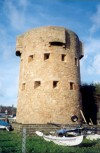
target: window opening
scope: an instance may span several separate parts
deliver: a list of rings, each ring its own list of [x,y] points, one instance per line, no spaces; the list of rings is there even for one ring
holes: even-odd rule
[[[72,82],[70,82],[70,90],[74,90],[74,83]]]
[[[34,61],[33,60],[33,55],[30,55],[28,58],[28,62]]]
[[[53,81],[53,88],[56,88],[58,83],[58,81]]]
[[[79,65],[79,61],[78,58],[75,58],[75,65],[78,66]]]
[[[64,61],[65,61],[65,59],[66,55],[64,54],[61,55],[61,60]]]
[[[50,53],[45,53],[44,56],[44,60],[45,60],[49,59],[50,55]]]
[[[41,84],[41,82],[39,81],[35,81],[34,84],[34,89],[38,88]]]

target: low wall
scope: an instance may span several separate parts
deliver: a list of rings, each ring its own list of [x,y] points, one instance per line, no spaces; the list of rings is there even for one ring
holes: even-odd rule
[[[12,125],[14,128],[14,130],[18,132],[22,132],[23,128],[25,128],[27,132],[27,134],[35,134],[35,131],[41,131],[46,134],[48,134],[50,132],[56,132],[56,130],[58,130],[64,127],[66,127],[68,129],[74,128],[78,126],[79,125],[62,125],[58,124],[60,125],[56,124],[26,124],[16,123],[12,123]],[[99,134],[100,134],[100,126],[94,125],[90,126],[85,124],[83,125],[82,126],[82,127],[86,127],[90,129],[96,128],[95,129],[97,130],[95,132]]]
[[[36,130],[37,131],[41,131],[45,133],[49,133],[51,131],[55,131],[60,129],[61,127],[61,125],[55,126],[57,125],[43,124],[24,124],[16,123],[12,123],[12,125],[15,131],[17,131],[21,132],[23,128],[26,128],[27,132],[27,133],[32,134],[34,134]]]

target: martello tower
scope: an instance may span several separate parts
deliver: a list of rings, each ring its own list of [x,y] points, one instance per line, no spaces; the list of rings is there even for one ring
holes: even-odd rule
[[[64,124],[72,124],[71,117],[75,115],[78,117],[78,122],[80,122],[81,97],[80,94],[80,59],[83,57],[82,44],[77,35],[73,32],[62,27],[50,26],[48,27],[44,27],[33,29],[25,33],[17,38],[16,53],[17,56],[20,56],[20,66],[19,89],[18,99],[17,116],[17,122],[25,124],[45,124],[50,122]]]

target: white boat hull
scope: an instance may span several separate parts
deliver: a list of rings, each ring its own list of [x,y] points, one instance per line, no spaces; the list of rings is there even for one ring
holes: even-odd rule
[[[9,131],[9,128],[6,126],[4,126],[0,125],[0,129],[2,130],[7,129],[5,130]]]
[[[56,144],[64,146],[75,146],[80,144],[83,140],[83,135],[74,137],[64,137],[66,136],[61,137],[53,136],[49,135],[47,136],[42,133],[43,132],[36,131],[36,134],[43,137],[45,140],[50,142],[51,141],[55,143]]]
[[[6,129],[6,126],[4,126],[0,125],[0,129]]]

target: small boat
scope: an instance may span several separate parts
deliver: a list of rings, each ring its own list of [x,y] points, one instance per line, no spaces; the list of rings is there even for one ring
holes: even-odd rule
[[[4,130],[4,129],[8,131],[14,130],[13,129],[10,123],[5,122],[7,121],[0,120],[0,130]]]
[[[36,131],[36,134],[39,136],[43,137],[45,140],[50,142],[51,141],[55,143],[56,144],[64,146],[75,146],[80,144],[83,140],[83,135],[74,137],[64,137],[66,136],[61,137],[49,135],[45,135],[41,132],[40,131]]]
[[[92,140],[96,140],[100,139],[100,135],[98,134],[93,134],[86,136],[86,139],[90,140],[94,141]]]

